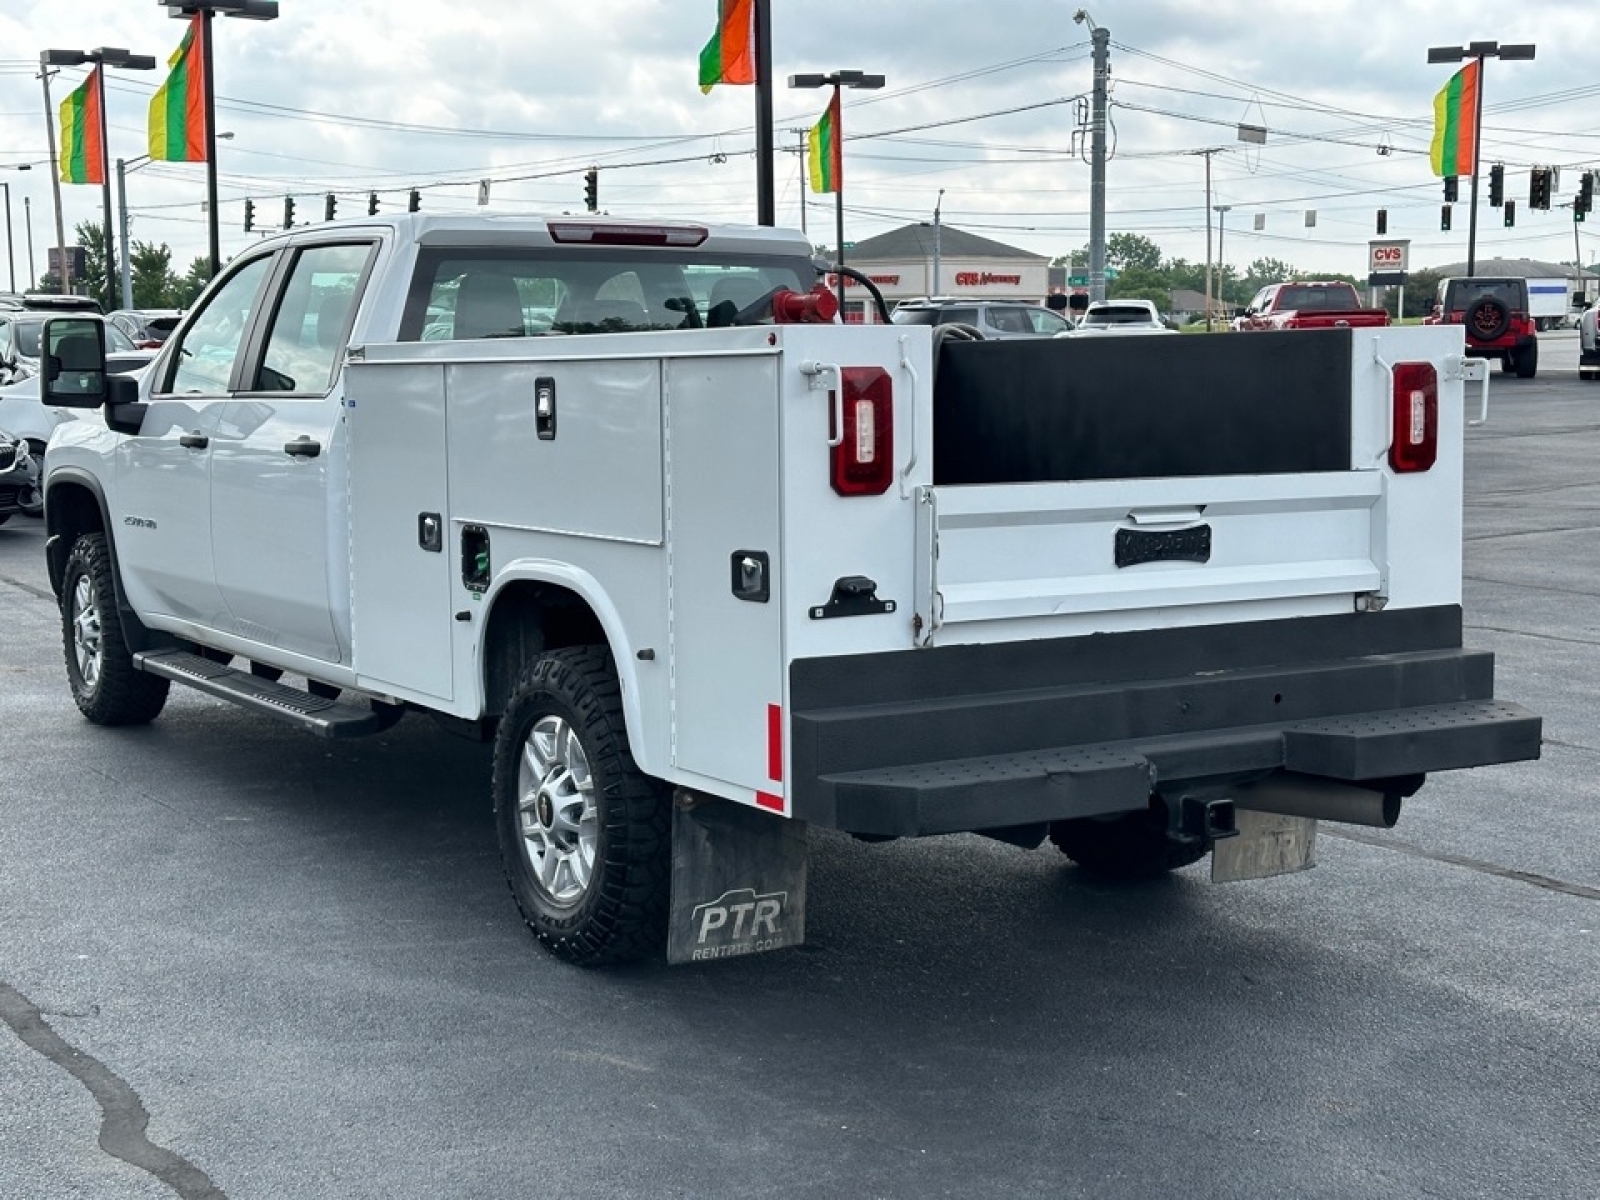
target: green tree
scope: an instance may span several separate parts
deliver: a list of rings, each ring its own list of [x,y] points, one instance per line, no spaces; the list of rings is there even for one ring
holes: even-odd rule
[[[132,245],[129,260],[132,288],[132,303],[135,308],[162,308],[177,307],[174,300],[179,284],[171,269],[172,252],[168,245],[134,241]]]
[[[1121,271],[1137,268],[1158,270],[1162,261],[1161,248],[1152,240],[1142,235],[1131,233],[1114,233],[1107,239],[1106,260]]]
[[[78,244],[84,248],[85,269],[82,277],[73,281],[74,290],[98,299],[103,299],[106,287],[106,260],[103,222],[79,222],[73,229]]]
[[[175,284],[172,307],[187,309],[193,306],[196,299],[211,279],[209,256],[198,256],[192,262],[185,276]]]
[[[1249,290],[1254,291],[1269,284],[1287,281],[1301,276],[1301,272],[1292,265],[1274,258],[1264,257],[1253,261],[1245,271],[1243,281]]]

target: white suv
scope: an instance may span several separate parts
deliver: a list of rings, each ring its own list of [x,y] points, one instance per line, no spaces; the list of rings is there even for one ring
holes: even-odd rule
[[[903,301],[891,315],[891,322],[901,325],[930,325],[960,324],[977,328],[985,339],[1005,339],[1050,337],[1071,328],[1070,322],[1052,310],[1030,302],[937,298]]]

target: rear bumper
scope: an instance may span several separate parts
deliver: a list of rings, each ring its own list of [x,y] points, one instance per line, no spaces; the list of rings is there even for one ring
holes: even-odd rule
[[[1475,343],[1469,339],[1466,345],[1465,352],[1468,356],[1490,358],[1497,358],[1509,353],[1520,351],[1528,346],[1537,344],[1537,337],[1533,335],[1507,336],[1488,343]]]
[[[1460,609],[1451,607],[985,646],[958,647],[796,662],[792,674],[793,815],[823,825],[870,835],[911,836],[998,828],[1144,809],[1153,790],[1175,791],[1247,781],[1280,769],[1353,783],[1539,757],[1541,718],[1493,698],[1493,655],[1460,649]]]

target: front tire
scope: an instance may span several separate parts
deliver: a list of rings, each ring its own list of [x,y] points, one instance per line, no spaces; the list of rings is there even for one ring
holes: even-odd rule
[[[104,533],[87,533],[77,539],[65,565],[61,595],[64,649],[69,686],[78,709],[93,723],[111,726],[149,723],[163,710],[171,682],[135,669],[122,630],[109,547]]]
[[[1153,796],[1151,806],[1144,811],[1125,813],[1109,819],[1087,818],[1059,821],[1050,825],[1049,840],[1085,872],[1110,880],[1148,879],[1198,862],[1209,849],[1200,838],[1182,840],[1169,836],[1165,804]]]
[[[531,662],[516,681],[495,738],[493,787],[497,833],[508,883],[524,920],[547,949],[565,961],[588,966],[630,961],[653,955],[665,942],[670,880],[670,797],[664,785],[640,773],[629,752],[615,667],[604,647],[575,647],[550,651]]]

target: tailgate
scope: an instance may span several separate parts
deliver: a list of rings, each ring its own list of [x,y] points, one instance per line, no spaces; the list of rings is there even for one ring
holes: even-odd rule
[[[1375,469],[1342,473],[1095,481],[922,489],[919,496],[917,605],[924,643],[994,636],[1056,636],[1122,627],[1113,618],[1136,611],[1144,628],[1192,620],[1182,609],[1279,601],[1275,616],[1350,610],[1352,596],[1380,589],[1383,568],[1373,542],[1383,523],[1384,475]],[[1027,629],[994,630],[995,622],[1031,622]]]

